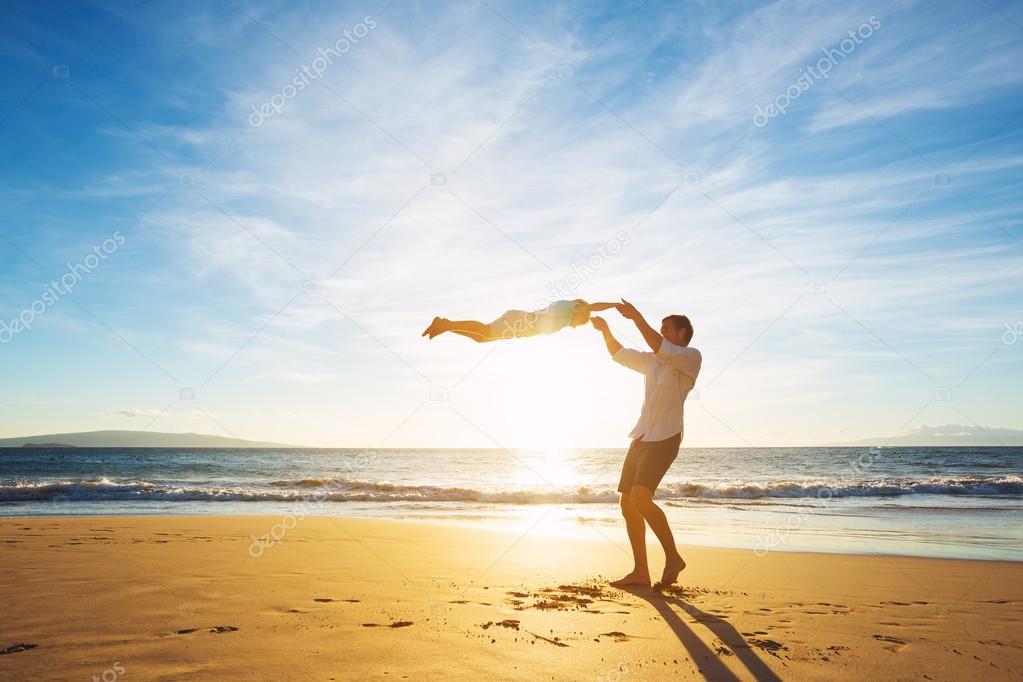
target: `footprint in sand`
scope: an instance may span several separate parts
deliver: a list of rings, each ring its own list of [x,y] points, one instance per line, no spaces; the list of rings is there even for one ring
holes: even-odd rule
[[[606,602],[628,606],[632,603],[620,601],[623,596],[621,591],[610,588],[602,583],[595,582],[591,584],[573,585],[565,584],[554,587],[542,588],[532,593],[520,591],[509,591],[504,601],[519,611],[531,609],[547,611],[566,611],[571,610],[590,613],[603,613],[593,607],[595,602]],[[531,600],[530,604],[525,600]]]
[[[559,637],[554,637],[553,639],[542,636],[531,632],[527,632],[536,639],[544,641],[559,647],[569,647],[569,645],[561,641]]]
[[[239,628],[232,626],[215,626],[208,629],[208,632],[217,634],[231,632],[235,632],[239,630]],[[189,628],[176,631],[176,634],[183,635],[191,634],[199,631],[202,628]]]
[[[26,643],[19,643],[0,650],[0,655],[4,655],[11,654],[37,648],[38,644]]]
[[[776,641],[769,639],[751,638],[748,643],[776,657],[780,658],[777,652],[782,651],[788,651],[788,647]]]
[[[489,629],[492,626],[500,626],[518,631],[520,628],[520,621],[513,619],[507,619],[497,622],[489,621],[478,626],[485,630]]]
[[[874,638],[879,641],[889,643],[883,648],[885,648],[893,652],[899,652],[907,646],[906,642],[895,637],[885,635],[875,634]]]

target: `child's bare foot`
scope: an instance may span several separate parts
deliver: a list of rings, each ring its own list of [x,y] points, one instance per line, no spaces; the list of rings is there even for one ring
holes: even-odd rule
[[[650,587],[650,580],[649,573],[644,573],[633,571],[622,578],[610,582],[610,585],[616,587],[639,586]]]
[[[437,329],[438,325],[442,318],[438,317],[435,317],[431,323],[423,332],[420,336],[428,337],[430,340],[440,333],[439,329]]]

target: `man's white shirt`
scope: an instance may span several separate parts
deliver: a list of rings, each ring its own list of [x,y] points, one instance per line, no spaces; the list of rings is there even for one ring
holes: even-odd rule
[[[646,441],[664,440],[684,431],[683,424],[683,406],[685,399],[694,385],[702,364],[702,355],[694,348],[679,346],[663,339],[657,354],[623,347],[612,356],[615,362],[645,375],[645,395],[642,410],[638,421],[630,434],[631,438]]]

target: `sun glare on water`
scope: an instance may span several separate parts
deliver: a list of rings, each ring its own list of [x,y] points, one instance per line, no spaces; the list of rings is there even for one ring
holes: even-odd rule
[[[572,465],[569,452],[562,448],[551,448],[533,449],[516,450],[516,456],[523,465],[515,482],[518,487],[525,488],[543,488],[549,486],[559,488],[573,485],[579,481],[579,473]]]

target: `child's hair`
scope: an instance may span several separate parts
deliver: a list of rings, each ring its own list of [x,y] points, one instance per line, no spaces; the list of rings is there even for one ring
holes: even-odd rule
[[[576,323],[578,319],[578,324],[584,324],[589,321],[590,317],[589,303],[583,299],[576,298],[578,299],[573,299],[577,306],[576,310],[573,314],[573,326],[579,326]],[[579,308],[580,304],[583,308],[581,312]]]

